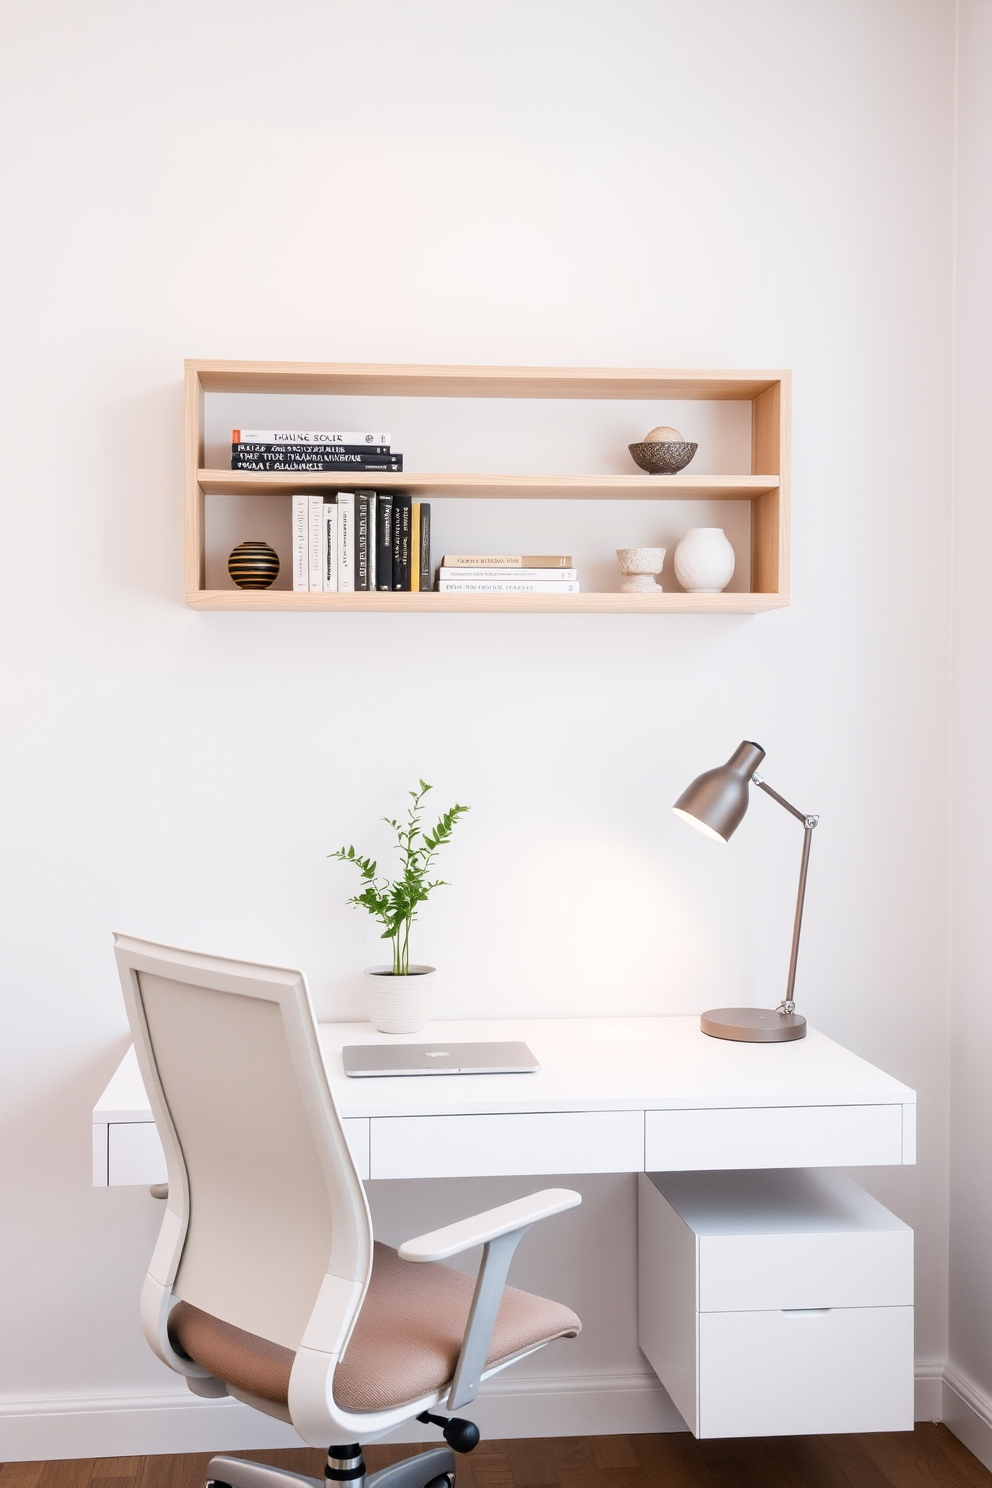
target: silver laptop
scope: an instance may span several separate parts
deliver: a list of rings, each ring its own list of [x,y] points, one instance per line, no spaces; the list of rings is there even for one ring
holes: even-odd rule
[[[527,1073],[539,1071],[540,1065],[527,1045],[522,1042],[440,1042],[435,1044],[375,1045],[342,1046],[342,1054],[345,1074],[354,1077]]]

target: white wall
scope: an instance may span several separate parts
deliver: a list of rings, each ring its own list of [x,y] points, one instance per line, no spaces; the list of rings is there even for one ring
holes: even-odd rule
[[[987,557],[992,539],[992,482],[989,455],[989,411],[992,401],[989,343],[992,338],[992,98],[988,87],[992,63],[992,4],[987,0],[962,0],[960,32],[956,332],[953,757],[953,967],[951,1009],[951,1091],[950,1340],[945,1416],[972,1449],[992,1468],[992,1103],[989,1070],[992,1053],[992,1005],[988,950],[989,902],[992,880],[988,848],[992,809],[981,787],[992,715],[989,685],[992,639],[988,602]]]
[[[920,1090],[920,1165],[862,1176],[918,1233],[919,1368],[936,1380],[947,1345],[947,871],[951,277],[954,10],[947,0],[563,0],[483,6],[184,0],[162,7],[41,0],[6,13],[7,210],[4,571],[9,869],[4,1055],[5,1339],[0,1392],[12,1456],[141,1450],[164,1439],[126,1405],[176,1399],[138,1332],[135,1298],[160,1212],[144,1192],[89,1188],[89,1110],[127,1042],[109,944],[112,928],[225,953],[304,966],[325,1016],[359,1014],[358,969],[378,955],[373,930],[343,904],[349,880],[324,854],[343,841],[368,842],[418,774],[472,808],[445,865],[452,884],[424,914],[418,954],[444,968],[443,1014],[693,1011],[719,1001],[776,999],[783,985],[800,840],[792,822],[759,802],[727,855],[680,827],[667,808],[687,780],[749,736],[765,744],[769,780],[820,817],[800,986],[814,1024]],[[180,366],[186,356],[795,368],[794,604],[756,617],[227,615],[194,613],[182,605]],[[593,1260],[634,1251],[631,1194],[595,1192],[566,1298],[593,1320],[581,1339],[523,1367],[592,1382],[606,1430],[650,1384],[630,1331],[634,1271],[625,1269],[611,1316],[596,1304]],[[455,1202],[428,1187],[406,1195],[413,1230]],[[553,1258],[535,1237],[526,1280],[555,1287]],[[563,1422],[567,1389],[548,1384],[547,1430]],[[600,542],[607,553],[628,538],[606,508]],[[184,1418],[170,1449],[207,1443]],[[500,1429],[528,1429],[522,1405]]]

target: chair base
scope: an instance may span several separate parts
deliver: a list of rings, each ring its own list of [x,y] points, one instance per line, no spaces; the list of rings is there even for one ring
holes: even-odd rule
[[[329,1488],[330,1482],[339,1481],[342,1488],[454,1488],[455,1456],[449,1447],[440,1447],[412,1456],[366,1477],[361,1456],[357,1459],[359,1466],[349,1472],[347,1478],[325,1479],[312,1478],[281,1468],[227,1455],[214,1456],[208,1466],[207,1488],[265,1488]],[[332,1447],[328,1454],[329,1463],[340,1461],[341,1447]]]

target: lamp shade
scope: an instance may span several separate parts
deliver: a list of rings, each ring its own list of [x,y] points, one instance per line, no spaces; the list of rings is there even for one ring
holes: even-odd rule
[[[673,807],[675,814],[715,840],[727,842],[744,817],[749,801],[749,785],[752,776],[765,757],[765,751],[754,742],[743,740],[726,764],[705,772],[696,778],[682,794]]]

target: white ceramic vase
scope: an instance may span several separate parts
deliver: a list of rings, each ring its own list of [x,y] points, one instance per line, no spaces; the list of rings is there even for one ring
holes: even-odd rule
[[[433,1008],[436,968],[423,965],[412,965],[407,975],[394,976],[391,965],[368,967],[365,972],[365,999],[369,1020],[378,1031],[393,1034],[418,1032],[428,1024]]]
[[[736,562],[734,549],[721,528],[688,528],[675,550],[674,559],[675,574],[683,589],[690,593],[721,593],[733,576]]]

